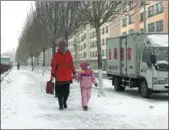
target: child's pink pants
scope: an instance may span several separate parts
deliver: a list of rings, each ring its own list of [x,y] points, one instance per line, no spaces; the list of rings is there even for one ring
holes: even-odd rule
[[[82,102],[82,107],[87,106],[91,96],[91,87],[87,88],[83,87],[81,87],[81,92],[82,100],[81,98]]]

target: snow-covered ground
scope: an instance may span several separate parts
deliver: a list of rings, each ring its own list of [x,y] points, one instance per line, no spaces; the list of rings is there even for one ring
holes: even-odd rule
[[[1,128],[4,129],[67,129],[90,129],[145,129],[168,129],[168,94],[153,94],[151,99],[144,99],[139,95],[135,89],[128,89],[124,92],[119,93],[115,92],[109,80],[104,80],[104,87],[105,97],[98,97],[98,88],[93,88],[92,93],[92,97],[89,104],[89,110],[86,112],[82,110],[81,105],[81,99],[79,85],[76,81],[71,85],[71,89],[70,96],[68,100],[68,110],[59,111],[58,108],[57,98],[52,95],[47,95],[45,92],[46,81],[49,79],[49,73],[44,76],[27,70],[22,69],[18,71],[14,68],[4,80],[1,84]]]

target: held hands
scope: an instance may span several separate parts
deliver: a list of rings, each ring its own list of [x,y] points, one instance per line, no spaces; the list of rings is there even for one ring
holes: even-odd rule
[[[73,73],[73,79],[76,79],[76,73]]]

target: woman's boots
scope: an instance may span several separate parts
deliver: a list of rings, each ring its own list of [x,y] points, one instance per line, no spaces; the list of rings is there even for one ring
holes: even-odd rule
[[[64,107],[66,110],[67,106],[67,103],[68,95],[66,96],[63,97],[65,98],[58,96],[59,108],[61,110],[63,110]]]

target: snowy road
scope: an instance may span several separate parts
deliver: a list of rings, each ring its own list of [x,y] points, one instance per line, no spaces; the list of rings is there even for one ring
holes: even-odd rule
[[[97,97],[98,89],[93,87],[92,94],[92,98],[89,105],[89,111],[84,112],[81,107],[81,100],[79,87],[78,83],[72,84],[70,95],[68,102],[68,109],[63,111],[58,110],[57,98],[52,95],[47,95],[45,92],[45,87],[48,75],[43,76],[26,70],[22,70],[18,71],[13,69],[1,84],[1,125],[2,129],[56,129],[63,129],[69,128],[78,129],[82,128],[87,129],[97,129],[101,128],[108,129],[143,129],[154,129],[158,128],[159,129],[168,128],[168,94],[154,94],[152,99],[143,99],[137,94],[137,90],[127,90],[123,93],[119,93],[115,92],[111,85],[111,81],[106,80],[104,81],[105,91],[106,97]]]

